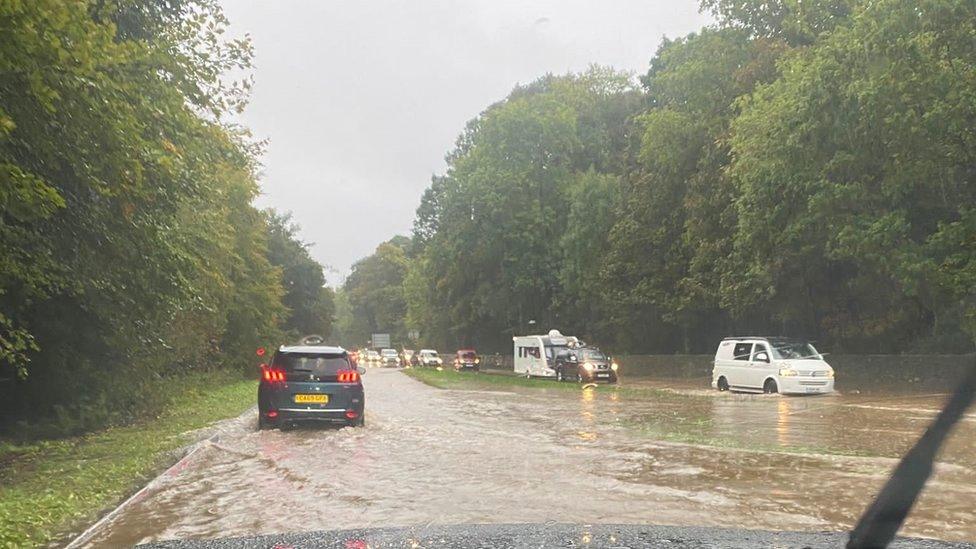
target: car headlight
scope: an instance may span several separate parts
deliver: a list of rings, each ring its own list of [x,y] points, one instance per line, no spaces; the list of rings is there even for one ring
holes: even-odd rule
[[[480,362],[480,358],[476,358],[474,362],[475,364],[479,364]]]
[[[797,376],[797,371],[790,368],[783,368],[779,370],[779,375],[785,377]]]
[[[583,364],[584,370],[585,368],[588,372],[589,371],[593,370],[594,366],[592,363],[588,363],[588,362]]]
[[[611,365],[611,369],[615,371],[618,370],[619,367],[617,363],[616,362],[612,362]]]
[[[828,378],[832,378],[836,375],[835,374],[834,370],[830,369],[831,370],[828,370],[826,375],[827,375]]]

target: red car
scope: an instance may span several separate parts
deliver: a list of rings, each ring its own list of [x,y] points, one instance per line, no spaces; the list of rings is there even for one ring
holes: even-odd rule
[[[467,370],[480,371],[480,360],[475,349],[461,349],[456,352],[456,355],[454,361],[454,368],[456,371]]]

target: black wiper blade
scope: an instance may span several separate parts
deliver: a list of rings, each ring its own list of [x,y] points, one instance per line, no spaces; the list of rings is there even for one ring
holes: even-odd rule
[[[931,474],[936,455],[947,435],[972,403],[976,394],[976,363],[975,362],[946,405],[911,450],[906,453],[874,501],[861,517],[851,534],[847,544],[848,549],[885,547],[891,542],[907,516],[918,496]]]

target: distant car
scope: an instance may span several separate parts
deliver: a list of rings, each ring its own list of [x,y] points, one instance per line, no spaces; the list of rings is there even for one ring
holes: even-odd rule
[[[389,348],[385,348],[380,351],[380,366],[387,367],[396,367],[400,366],[401,360],[395,349]]]
[[[442,360],[438,355],[437,350],[427,349],[422,349],[419,354],[418,365],[428,367],[436,367],[442,365]]]
[[[601,382],[614,383],[618,381],[617,372],[618,366],[612,359],[596,347],[585,346],[560,351],[555,355],[554,365],[557,381],[571,380],[586,383]]]
[[[777,337],[729,337],[720,342],[714,359],[712,386],[721,391],[730,390],[734,391],[793,394],[829,393],[834,390],[834,371],[819,352],[809,343],[802,340]]]
[[[289,426],[296,423],[309,422],[335,423],[356,426],[364,425],[365,399],[361,376],[364,371],[353,366],[346,351],[340,347],[320,346],[281,346],[273,356],[270,364],[262,364],[258,395],[259,429],[280,426]]]
[[[480,359],[474,349],[461,349],[456,351],[456,353],[453,366],[456,371],[467,370],[480,371]]]
[[[367,350],[365,353],[365,360],[366,364],[373,366],[379,365],[381,358],[378,352],[374,350]]]

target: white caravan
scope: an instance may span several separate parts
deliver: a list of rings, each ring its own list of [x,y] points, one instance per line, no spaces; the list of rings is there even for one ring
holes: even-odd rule
[[[556,377],[556,371],[553,367],[556,354],[561,350],[576,347],[579,343],[577,338],[573,336],[564,336],[557,330],[551,330],[548,335],[540,335],[518,336],[513,337],[514,347],[514,373],[529,377]]]

